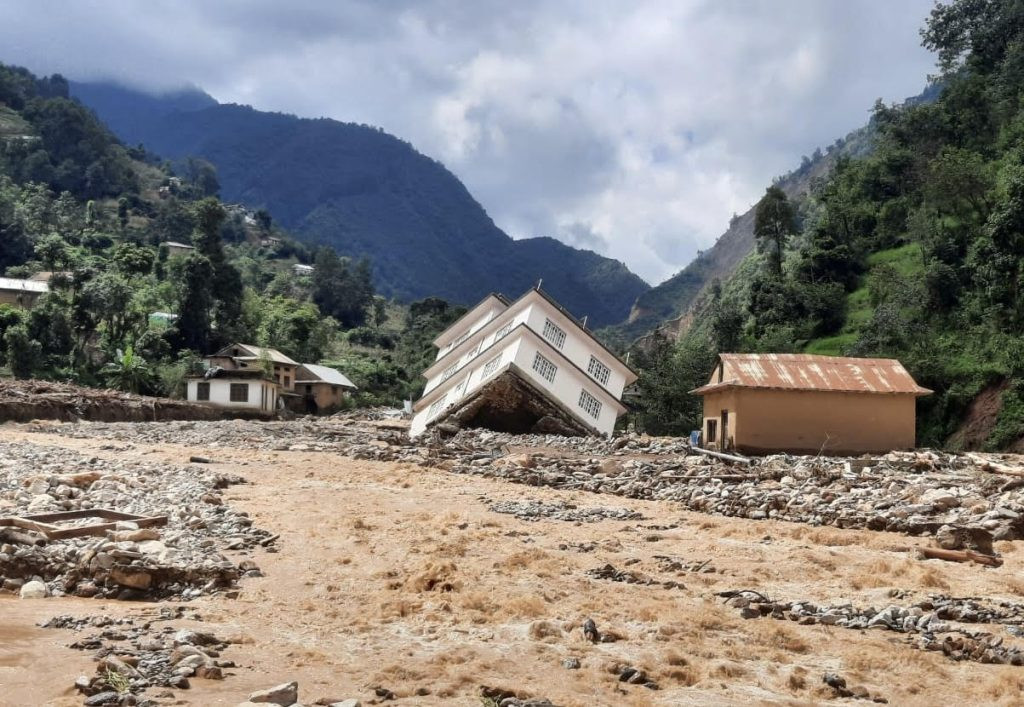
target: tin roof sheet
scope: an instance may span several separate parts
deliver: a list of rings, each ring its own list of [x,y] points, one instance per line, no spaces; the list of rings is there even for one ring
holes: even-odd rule
[[[736,387],[844,392],[927,395],[933,392],[918,385],[898,360],[889,359],[836,357],[804,354],[719,354],[722,371],[721,381],[713,380],[706,385],[691,392],[702,394],[729,387]]]

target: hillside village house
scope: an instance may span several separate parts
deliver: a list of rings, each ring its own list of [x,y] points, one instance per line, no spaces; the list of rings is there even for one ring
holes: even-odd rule
[[[193,246],[175,241],[167,241],[166,243],[169,257],[180,256],[189,256],[195,249]]]
[[[231,344],[204,358],[206,365],[211,368],[216,367],[227,370],[262,370],[265,365],[272,371],[271,378],[286,392],[293,392],[299,363],[277,350],[248,344]]]
[[[231,344],[204,358],[207,369],[206,374],[190,377],[187,386],[187,399],[212,405],[272,413],[284,407],[300,413],[324,413],[336,410],[342,403],[346,394],[357,389],[345,376],[328,367],[311,364],[301,364],[275,349],[246,344]]]
[[[721,354],[708,383],[690,392],[703,397],[703,439],[706,447],[757,454],[777,452],[847,454],[884,452],[915,447],[916,399],[933,392],[918,385],[897,359],[862,359],[799,354]]]
[[[304,363],[299,366],[294,388],[296,393],[301,396],[302,405],[295,412],[314,414],[335,411],[341,407],[347,394],[356,390],[356,386],[345,376],[335,369],[326,366]]]
[[[25,309],[29,309],[33,307],[39,297],[49,292],[48,282],[0,277],[0,304],[5,304]]]
[[[267,377],[261,369],[239,370],[228,370],[215,368],[207,371],[206,375],[190,377],[187,382],[187,400],[221,407],[251,410],[270,414],[278,410],[278,402],[281,396],[281,387]]]
[[[605,347],[578,321],[538,287],[530,290],[513,302],[498,294],[489,295],[434,340],[438,353],[435,361],[423,374],[427,381],[423,395],[415,405],[409,435],[418,436],[430,426],[444,420],[509,432],[558,432],[564,434],[611,435],[617,418],[626,410],[620,399],[625,386],[636,380],[636,374]]]
[[[293,274],[297,276],[305,276],[312,275],[315,269],[313,266],[297,263],[292,265]]]

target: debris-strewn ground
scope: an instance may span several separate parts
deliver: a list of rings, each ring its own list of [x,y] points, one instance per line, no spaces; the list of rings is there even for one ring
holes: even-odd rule
[[[215,420],[225,417],[225,411],[204,405],[173,399],[135,395],[113,390],[104,390],[48,381],[0,379],[0,422],[27,422],[35,419],[117,421]]]
[[[864,460],[772,457],[749,467],[686,454],[684,441],[627,437],[610,441],[470,432],[411,444],[398,422],[347,417],[289,422],[43,423],[5,427],[0,452],[0,516],[36,507],[68,508],[87,501],[171,518],[157,540],[82,539],[29,547],[34,554],[55,545],[61,571],[44,579],[51,595],[63,591],[90,544],[163,543],[168,563],[233,567],[237,577],[221,585],[169,583],[160,591],[121,587],[108,575],[77,577],[106,598],[0,596],[0,703],[81,705],[87,699],[120,700],[119,686],[157,704],[234,705],[268,687],[304,703],[337,703],[597,705],[803,703],[840,699],[912,704],[946,702],[1013,704],[1024,687],[1024,581],[1020,577],[1024,480],[1020,458],[914,453]],[[916,550],[929,545],[997,554],[1001,567],[920,559]],[[148,553],[128,546],[116,562],[147,571]],[[105,474],[83,488],[67,476]],[[8,542],[0,557],[27,549]],[[114,601],[136,595],[145,602]]]

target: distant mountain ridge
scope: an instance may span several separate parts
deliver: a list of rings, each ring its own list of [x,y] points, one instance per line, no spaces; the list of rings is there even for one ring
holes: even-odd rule
[[[127,145],[142,144],[150,151],[172,160],[199,155],[217,166],[223,198],[269,209],[281,223],[305,241],[329,244],[343,254],[372,259],[377,286],[385,294],[408,300],[433,295],[469,305],[496,289],[515,297],[542,278],[546,290],[577,316],[587,316],[592,326],[604,326],[625,320],[635,299],[650,287],[620,262],[545,237],[514,241],[497,227],[464,186],[443,164],[417,152],[411,145],[376,128],[324,119],[302,119],[286,114],[262,112],[246,106],[221,104],[196,88],[155,96],[111,84],[72,82],[71,93],[94,111]]]

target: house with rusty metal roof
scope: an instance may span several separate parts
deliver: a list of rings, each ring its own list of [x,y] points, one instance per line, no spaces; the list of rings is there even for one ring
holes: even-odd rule
[[[839,454],[874,453],[915,447],[916,399],[933,392],[918,385],[899,361],[892,359],[868,359],[799,354],[721,354],[707,384],[690,392],[703,398],[704,417],[702,433],[704,445],[718,450],[734,450],[754,454],[781,452]]]

